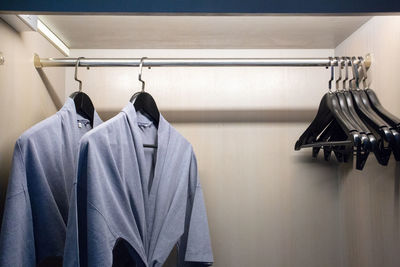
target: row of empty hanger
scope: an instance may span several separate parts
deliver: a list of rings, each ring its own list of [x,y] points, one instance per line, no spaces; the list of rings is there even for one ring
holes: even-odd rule
[[[357,169],[362,170],[370,154],[374,154],[378,164],[387,165],[392,152],[396,161],[400,161],[400,119],[393,115],[382,106],[376,94],[370,87],[365,61],[363,57],[336,57],[330,59],[330,69],[331,77],[328,83],[328,91],[321,100],[317,114],[313,121],[295,144],[295,150],[312,146],[312,156],[316,157],[322,148],[325,160],[330,160],[332,152],[340,163],[351,161],[355,156]],[[335,80],[335,91],[331,86]],[[337,71],[335,76],[335,67]]]

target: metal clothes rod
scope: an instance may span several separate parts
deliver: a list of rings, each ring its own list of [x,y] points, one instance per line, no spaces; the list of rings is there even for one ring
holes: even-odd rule
[[[143,67],[261,67],[265,66],[276,67],[330,67],[330,62],[329,58],[146,58],[143,62]],[[80,61],[79,66],[84,67],[138,67],[141,59],[139,58],[82,58]],[[35,54],[34,61],[35,68],[50,67],[74,67],[78,58],[41,58]],[[369,68],[371,61],[369,56],[365,56],[366,67]],[[337,66],[338,62],[334,59],[333,65]]]

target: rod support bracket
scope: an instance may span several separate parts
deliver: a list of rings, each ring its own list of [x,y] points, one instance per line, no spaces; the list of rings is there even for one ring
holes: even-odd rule
[[[370,67],[372,63],[372,57],[370,53],[369,53],[365,56],[364,61],[365,59],[365,65],[367,69],[367,71]]]
[[[2,52],[0,52],[0,65],[3,65],[5,61],[5,59]]]
[[[43,67],[43,65],[41,63],[39,55],[35,53],[34,56],[34,64],[35,68],[39,69]]]

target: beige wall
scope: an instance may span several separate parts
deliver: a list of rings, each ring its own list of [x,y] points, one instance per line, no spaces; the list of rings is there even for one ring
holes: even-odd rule
[[[371,158],[368,163],[368,169],[361,173],[353,170],[340,173],[340,207],[338,215],[341,231],[341,244],[343,263],[347,266],[400,266],[400,219],[399,215],[400,209],[399,203],[400,179],[400,164],[395,162],[392,156],[389,166],[385,167],[378,166],[375,159]],[[335,50],[335,55],[348,55],[372,53],[373,64],[369,72],[372,82],[371,86],[376,92],[383,105],[394,114],[400,117],[400,106],[398,102],[400,98],[400,77],[398,69],[398,63],[400,59],[400,16],[387,16],[385,17],[374,17],[338,46]]]
[[[8,25],[0,19],[0,50],[6,59],[4,65],[0,65],[0,177],[0,214],[2,214],[5,194],[10,167],[13,149],[16,139],[27,129],[31,126],[56,112],[56,108],[52,100],[52,96],[56,102],[64,100],[65,71],[61,69],[52,69],[46,70],[46,74],[37,72],[33,65],[33,53],[38,53],[44,56],[62,56],[49,42],[36,32],[25,32],[21,34],[17,33]],[[46,81],[46,86],[41,77]]]
[[[357,54],[364,55],[368,53],[372,54],[373,63],[369,72],[370,81],[372,82],[371,86],[376,92],[382,104],[395,114],[400,116],[400,106],[398,102],[400,98],[400,77],[398,68],[400,60],[400,16],[382,16],[380,17],[374,17],[362,26],[354,33],[350,36],[335,49],[335,54],[340,55],[350,55]]]

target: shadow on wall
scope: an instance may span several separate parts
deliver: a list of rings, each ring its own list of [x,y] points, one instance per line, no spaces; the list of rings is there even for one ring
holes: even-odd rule
[[[317,112],[315,109],[251,109],[215,110],[209,109],[207,110],[161,110],[164,117],[171,123],[216,123],[220,122],[233,123],[246,123],[279,122],[285,123],[292,122],[304,122],[311,121]],[[39,68],[37,71],[47,90],[53,102],[58,109],[62,108],[63,103],[56,92],[50,81],[43,70]],[[105,121],[111,118],[120,112],[123,108],[122,105],[120,109],[104,110],[106,109],[96,109],[100,117]]]
[[[8,147],[2,147],[0,151],[3,151],[0,155],[0,220],[2,221],[3,214],[6,195],[8,180],[10,170],[9,166],[11,166],[11,157],[8,157],[9,153],[2,153],[7,150],[8,150]],[[1,223],[0,225],[0,230],[1,228]]]
[[[36,69],[38,73],[50,96],[53,102],[57,109],[58,111],[63,105],[63,103],[57,94],[56,91],[48,78],[43,70],[44,69]]]
[[[12,162],[12,157],[13,151],[10,151],[11,148],[13,150],[14,146],[10,146],[8,144],[1,148],[2,154],[0,154],[0,221],[2,221],[6,196],[7,189],[9,176],[11,170],[10,170]],[[49,95],[57,109],[61,108],[63,104],[57,93],[55,89],[46,75],[42,69],[36,69],[39,75],[49,94]],[[4,151],[9,151],[7,153]],[[1,230],[1,223],[0,228]]]
[[[293,122],[307,122],[312,120],[316,114],[316,110],[312,109],[293,110],[287,109],[265,109],[253,110],[249,109],[221,110],[217,110],[161,110],[162,114],[167,121],[171,123],[263,123],[267,122],[271,123],[276,122],[286,123]],[[100,117],[104,120],[108,120],[120,112],[120,110],[108,110],[100,109],[98,110]]]

